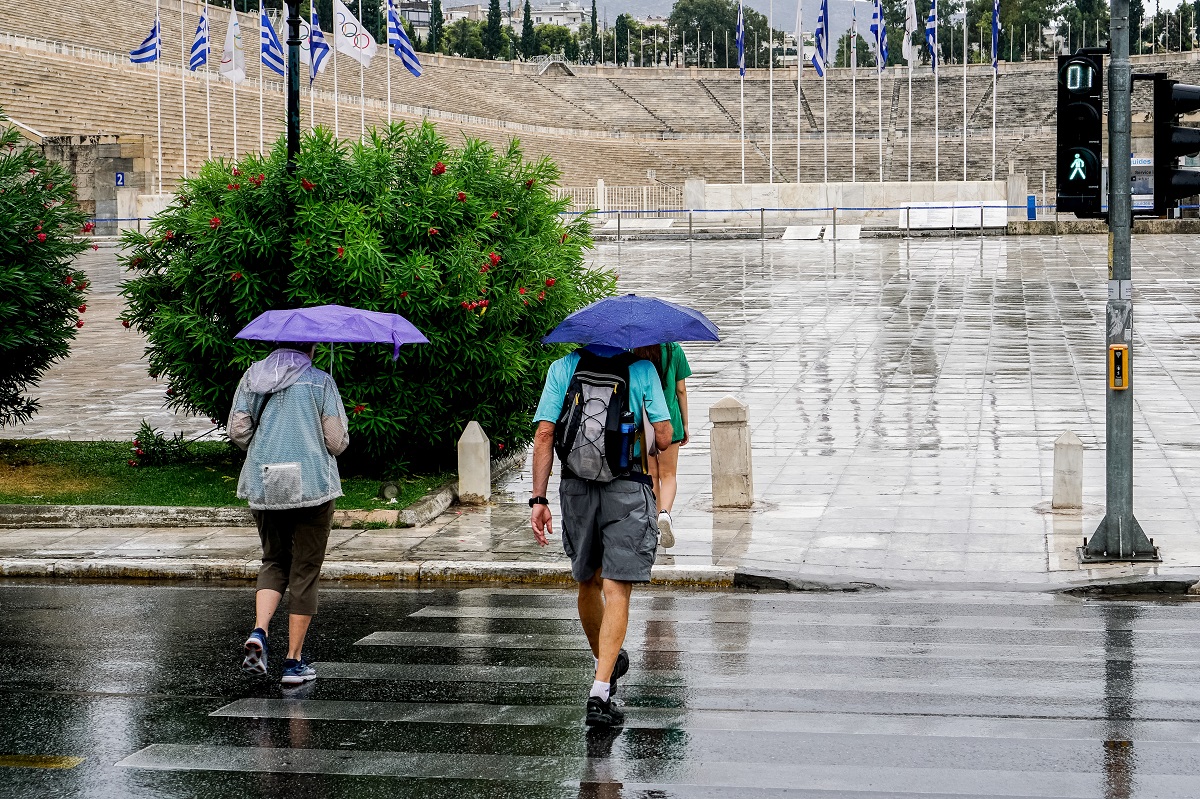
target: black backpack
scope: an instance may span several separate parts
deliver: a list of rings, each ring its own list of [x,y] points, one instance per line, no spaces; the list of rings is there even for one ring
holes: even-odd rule
[[[630,408],[629,369],[639,358],[628,352],[612,357],[602,357],[580,349],[580,360],[569,384],[555,429],[555,450],[564,468],[565,476],[602,483],[629,476],[634,470],[634,444],[638,431]]]

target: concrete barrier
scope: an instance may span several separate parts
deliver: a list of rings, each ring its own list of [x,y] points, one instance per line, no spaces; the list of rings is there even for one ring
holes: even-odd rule
[[[1083,465],[1083,444],[1077,435],[1070,431],[1065,431],[1056,439],[1054,447],[1052,509],[1081,509],[1083,505],[1082,469]]]
[[[458,471],[459,475],[458,490],[459,502],[466,504],[486,504],[491,498],[491,474],[490,441],[477,421],[470,421],[466,427],[458,442]]]
[[[717,508],[750,508],[753,503],[753,475],[750,432],[748,424],[748,406],[733,397],[726,397],[710,407],[709,414],[713,427],[710,440],[710,457],[713,491],[713,505]]]

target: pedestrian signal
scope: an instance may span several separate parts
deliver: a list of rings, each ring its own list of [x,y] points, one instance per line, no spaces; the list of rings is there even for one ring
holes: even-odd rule
[[[1157,73],[1154,77],[1154,212],[1159,215],[1165,215],[1178,204],[1180,199],[1200,194],[1200,171],[1193,169],[1180,169],[1177,161],[1180,157],[1200,154],[1200,128],[1179,126],[1179,116],[1200,110],[1200,86],[1183,84]]]
[[[1101,178],[1101,163],[1103,143],[1103,55],[1099,53],[1077,53],[1058,57],[1057,130],[1057,206],[1060,211],[1072,212],[1081,217],[1097,217],[1102,215]]]

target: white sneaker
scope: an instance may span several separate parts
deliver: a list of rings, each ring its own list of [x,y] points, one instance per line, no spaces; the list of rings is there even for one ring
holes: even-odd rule
[[[672,521],[669,512],[665,511],[661,511],[658,516],[658,524],[660,544],[665,548],[669,548],[673,547],[675,543],[675,539],[672,527]]]

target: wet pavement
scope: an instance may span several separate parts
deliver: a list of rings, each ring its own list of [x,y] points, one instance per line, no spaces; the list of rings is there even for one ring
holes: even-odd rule
[[[1200,678],[1197,673],[1200,603],[1104,601],[1040,594],[893,592],[801,595],[635,591],[628,642],[633,667],[618,691],[629,714],[625,730],[589,731],[581,724],[591,665],[567,590],[498,587],[430,590],[326,588],[308,647],[321,677],[299,690],[240,675],[235,664],[253,600],[250,588],[8,583],[0,589],[0,793],[17,797],[639,797],[823,797],[1193,797],[1200,772]]]
[[[1042,588],[1066,581],[1129,574],[1196,574],[1200,569],[1200,416],[1199,285],[1190,268],[1200,257],[1200,237],[1139,236],[1134,239],[1135,335],[1135,509],[1141,524],[1164,552],[1164,566],[1078,568],[1075,549],[1102,518],[1104,497],[1104,305],[1106,297],[1106,240],[1103,236],[1011,237],[822,242],[631,242],[598,245],[593,262],[619,272],[622,289],[659,295],[699,307],[722,327],[721,344],[685,345],[695,373],[689,383],[693,441],[681,454],[675,549],[660,553],[660,564],[778,570],[806,579],[904,585],[952,582]],[[154,382],[135,376],[141,341],[98,316],[89,318],[76,355],[44,381],[48,412],[4,435],[96,437],[132,431],[134,419],[160,410]],[[426,536],[370,537],[363,545],[384,558],[538,562],[563,558],[555,546],[540,553],[528,545],[527,470],[502,485],[492,506],[444,516]],[[730,393],[750,404],[757,506],[750,512],[712,511],[706,408]],[[1050,514],[1053,440],[1066,429],[1084,440],[1084,510]],[[118,307],[111,253],[95,253],[98,315]],[[97,378],[89,359],[102,357],[126,370],[119,382]],[[189,432],[204,432],[206,420],[180,422]],[[256,541],[247,529],[240,542],[252,551]],[[135,548],[143,531],[131,531],[125,541]]]

